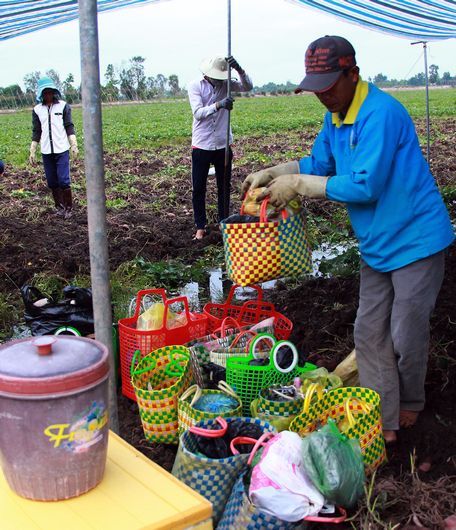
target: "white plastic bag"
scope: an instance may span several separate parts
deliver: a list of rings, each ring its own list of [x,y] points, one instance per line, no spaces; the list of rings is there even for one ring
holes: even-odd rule
[[[303,467],[302,460],[302,441],[298,434],[288,431],[282,431],[267,443],[263,451],[260,461],[253,469],[249,491],[249,495],[252,502],[260,511],[288,522],[295,522],[301,520],[305,517],[318,515],[324,504],[324,498],[314,486],[308,477]]]

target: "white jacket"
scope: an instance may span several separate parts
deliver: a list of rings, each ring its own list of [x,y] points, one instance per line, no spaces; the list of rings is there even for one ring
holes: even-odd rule
[[[69,135],[74,134],[74,127],[71,116],[71,107],[64,101],[60,100],[54,103],[50,107],[41,103],[35,106],[33,110],[32,117],[33,127],[32,140],[36,141],[41,143],[41,154],[61,153],[69,150],[70,146],[68,139]]]

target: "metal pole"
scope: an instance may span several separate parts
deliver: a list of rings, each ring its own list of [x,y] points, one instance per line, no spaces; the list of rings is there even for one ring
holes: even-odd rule
[[[101,110],[98,39],[97,12],[97,0],[79,0],[79,16],[83,117],[87,207],[91,278],[96,339],[103,343],[108,349],[110,362],[109,391],[110,428],[118,434],[117,394],[112,342],[113,338],[107,233],[106,228],[105,186],[104,175]]]
[[[427,49],[427,41],[419,41],[413,42],[410,45],[423,44],[424,58],[425,82],[426,106],[426,138],[427,148],[426,150],[427,154],[426,158],[429,165],[430,165],[430,122],[429,99],[429,83],[428,72]]]
[[[426,119],[427,141],[427,161],[430,166],[430,123],[429,100],[429,82],[428,73],[427,50],[427,43],[425,40],[423,43],[424,54],[425,74],[426,96]]]
[[[226,137],[225,151],[224,174],[223,196],[225,215],[229,216],[229,190],[230,186],[228,180],[230,161],[230,112],[228,109],[228,115]],[[231,0],[227,0],[227,29],[228,57],[231,56]],[[227,93],[227,97],[231,97],[231,68],[228,64]]]

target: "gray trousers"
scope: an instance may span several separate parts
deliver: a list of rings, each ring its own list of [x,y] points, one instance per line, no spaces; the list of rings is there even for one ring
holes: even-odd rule
[[[424,384],[427,368],[430,328],[430,318],[443,280],[445,250],[426,258],[415,262],[402,268],[386,273],[376,271],[361,261],[359,306],[355,323],[354,336],[356,355],[361,385],[372,389],[380,393],[383,425],[384,430],[397,430],[399,426],[399,409],[420,411],[424,408],[425,398]]]

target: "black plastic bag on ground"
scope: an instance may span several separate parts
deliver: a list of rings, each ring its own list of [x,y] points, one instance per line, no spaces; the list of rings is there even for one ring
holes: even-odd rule
[[[24,285],[21,289],[21,293],[25,309],[24,314],[25,322],[31,329],[32,335],[54,334],[57,329],[64,326],[70,326],[75,328],[83,335],[94,333],[94,324],[92,304],[92,294],[91,289],[72,286],[68,286],[63,289],[63,293],[64,297],[62,301],[56,302],[49,300],[43,305],[34,305],[38,301],[47,298],[36,288],[29,285]]]

